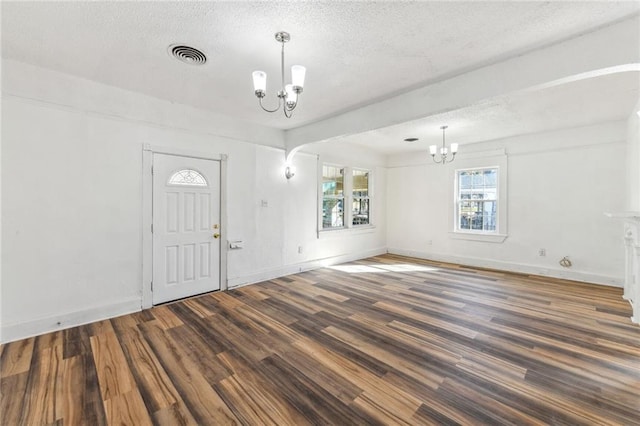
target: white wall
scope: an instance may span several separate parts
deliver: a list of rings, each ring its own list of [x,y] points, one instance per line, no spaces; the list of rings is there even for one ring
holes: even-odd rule
[[[615,122],[464,146],[460,153],[504,148],[508,154],[509,236],[503,244],[455,240],[449,237],[449,209],[452,187],[447,168],[429,163],[427,156],[401,155],[388,158],[336,140],[307,146],[293,158],[298,173],[291,181],[284,178],[283,132],[236,121],[203,111],[5,59],[2,72],[2,240],[1,301],[2,341],[10,340],[141,309],[142,278],[142,146],[146,144],[192,150],[212,155],[228,154],[228,239],[244,241],[245,249],[228,252],[228,284],[233,287],[331,263],[369,256],[387,250],[415,256],[620,285],[623,258],[619,225],[604,217],[603,212],[623,210],[626,202],[636,203],[640,181],[633,164],[640,164],[636,115],[627,122]],[[373,228],[347,232],[317,233],[317,174],[322,161],[374,170]],[[558,260],[568,254],[575,265],[569,270],[559,267]],[[622,158],[635,149],[626,177]],[[547,257],[538,257],[537,248],[547,248]]]
[[[141,307],[142,271],[142,146],[146,144],[192,150],[212,155],[228,154],[228,239],[243,239],[246,248],[228,252],[228,281],[230,286],[241,285],[328,263],[384,252],[386,232],[384,224],[364,234],[345,233],[332,239],[318,239],[316,234],[317,160],[315,155],[298,154],[293,161],[299,171],[291,181],[285,180],[282,132],[238,122],[202,111],[12,61],[3,61],[2,125],[2,339],[6,341],[137,310]],[[376,199],[383,205],[385,183],[382,171]],[[382,166],[383,159],[374,156],[367,166]],[[345,161],[356,160],[345,153]]]
[[[640,110],[640,99],[633,109],[627,121],[627,152],[626,159],[627,181],[627,199],[626,210],[640,212],[640,118],[638,114]]]
[[[561,277],[620,286],[622,281],[623,261],[620,225],[604,216],[604,212],[621,211],[625,202],[625,172],[624,168],[626,129],[625,122],[611,122],[592,126],[510,138],[461,147],[460,157],[485,150],[505,148],[508,158],[508,238],[502,243],[478,242],[451,238],[450,208],[453,198],[453,184],[449,168],[456,168],[456,162],[445,167],[431,163],[427,156],[401,155],[389,157],[388,184],[388,246],[390,252],[478,266]],[[574,266],[567,270],[557,263],[564,256],[569,256]],[[546,248],[546,258],[537,255],[540,248]]]

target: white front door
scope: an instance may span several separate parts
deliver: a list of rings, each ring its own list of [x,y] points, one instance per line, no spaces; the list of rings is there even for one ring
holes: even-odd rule
[[[219,161],[153,153],[153,304],[157,304],[220,289],[220,165]]]

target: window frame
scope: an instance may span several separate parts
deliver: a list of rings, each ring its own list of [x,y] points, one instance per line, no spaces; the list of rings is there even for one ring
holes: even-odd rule
[[[507,230],[508,206],[507,180],[508,168],[507,156],[503,148],[498,150],[469,153],[462,159],[457,158],[450,170],[449,182],[451,182],[449,225],[449,238],[495,243],[503,243],[508,236]],[[458,219],[458,180],[459,172],[473,170],[485,170],[488,169],[497,169],[496,188],[496,231],[484,231],[460,229]]]
[[[319,212],[319,229],[322,231],[329,231],[345,229],[347,224],[347,215],[345,207],[348,205],[347,196],[347,184],[346,180],[347,172],[347,167],[338,164],[326,163],[322,163],[319,172],[319,195],[320,199]],[[333,195],[327,196],[324,195],[323,184],[324,171],[323,170],[325,166],[339,168],[342,172],[343,183],[342,196]],[[323,212],[324,200],[327,199],[342,200],[342,209],[343,207],[342,215],[343,225],[341,226],[324,228]]]
[[[337,235],[343,232],[351,233],[360,231],[363,232],[368,232],[375,227],[373,223],[374,217],[374,199],[373,195],[375,174],[373,168],[357,166],[349,166],[339,163],[328,161],[324,161],[318,158],[318,176],[317,180],[318,204],[318,213],[317,228],[318,238],[322,235]],[[343,226],[339,227],[323,228],[323,202],[325,198],[323,192],[323,170],[324,166],[338,167],[343,169]],[[368,195],[367,197],[369,205],[369,224],[353,225],[353,215],[352,206],[354,198],[366,198],[364,197],[353,197],[353,170],[368,172]]]
[[[499,166],[488,166],[486,167],[479,167],[460,169],[455,169],[455,192],[454,201],[455,205],[454,212],[454,221],[455,225],[454,232],[469,233],[476,233],[485,235],[495,235],[498,231],[498,225],[500,217],[500,213],[499,208],[501,204],[500,195],[500,176],[501,174]],[[488,170],[496,170],[496,196],[495,200],[475,199],[460,199],[460,174],[463,172],[483,172]],[[464,201],[468,202],[487,201],[495,201],[497,207],[496,211],[495,226],[495,230],[484,230],[466,229],[460,228],[460,204]]]

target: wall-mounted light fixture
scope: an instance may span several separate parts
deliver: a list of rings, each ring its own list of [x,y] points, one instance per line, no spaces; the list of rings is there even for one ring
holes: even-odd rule
[[[443,164],[449,163],[453,161],[458,150],[458,144],[456,143],[451,144],[450,149],[446,147],[445,142],[445,130],[449,127],[445,125],[440,127],[443,133],[442,142],[442,147],[440,148],[439,157],[436,161],[436,157],[438,149],[436,145],[432,145],[429,147],[432,158],[434,162]],[[449,159],[448,157],[450,152],[451,156]]]
[[[291,165],[286,165],[285,170],[285,177],[288,179],[290,179],[295,175],[296,171],[295,166]]]
[[[276,40],[282,44],[281,55],[281,88],[276,94],[278,98],[278,106],[272,110],[265,108],[262,103],[262,99],[266,96],[266,72],[262,71],[255,71],[252,73],[254,88],[254,94],[258,97],[260,106],[264,111],[272,113],[278,111],[282,105],[284,114],[287,118],[291,118],[292,112],[298,104],[298,95],[302,93],[305,78],[306,68],[300,65],[293,65],[291,68],[291,84],[285,85],[284,66],[284,46],[286,42],[290,41],[290,34],[286,32],[282,31],[275,34]]]

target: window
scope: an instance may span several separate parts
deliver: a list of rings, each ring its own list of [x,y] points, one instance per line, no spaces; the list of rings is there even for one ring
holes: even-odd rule
[[[490,233],[496,233],[498,200],[498,168],[482,168],[484,169],[462,170],[457,170],[456,206],[457,230]]]
[[[321,218],[319,222],[319,230],[348,229],[357,227],[366,228],[371,226],[371,171],[369,170],[337,165],[323,164],[320,184],[321,200]]]
[[[328,165],[323,165],[322,176],[322,229],[343,228],[344,226],[344,168]]]
[[[355,226],[364,225],[368,225],[370,221],[369,218],[369,172],[365,170],[352,169],[352,186],[353,188],[352,193],[353,197],[352,204],[352,224]]]
[[[505,149],[497,149],[465,154],[464,158],[456,159],[457,169],[450,168],[450,202],[449,220],[450,230],[449,237],[455,239],[476,241],[490,243],[503,243],[508,236],[507,191],[508,161]]]
[[[184,169],[176,172],[171,176],[168,182],[169,185],[199,186],[207,187],[207,182],[203,175],[196,171],[188,169]]]

